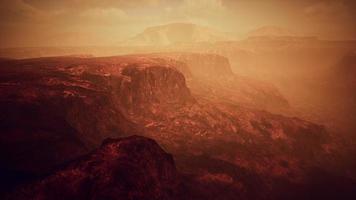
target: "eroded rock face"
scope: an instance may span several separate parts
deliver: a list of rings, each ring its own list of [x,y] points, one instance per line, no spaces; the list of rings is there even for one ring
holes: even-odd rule
[[[119,97],[126,107],[131,110],[137,110],[135,111],[140,112],[155,104],[183,104],[194,101],[186,85],[184,76],[178,71],[174,69],[160,66],[154,66],[147,68],[142,68],[135,66],[128,66],[123,68],[121,73],[124,77],[122,80],[120,90],[114,95]]]
[[[152,57],[161,57],[168,61],[172,59],[186,64],[183,68],[182,65],[177,64],[173,65],[187,77],[187,82],[188,86],[195,95],[207,97],[216,101],[229,102],[233,104],[237,104],[260,109],[264,109],[272,112],[276,112],[280,113],[289,108],[288,101],[284,98],[273,84],[238,75],[233,73],[228,59],[226,57],[215,54],[203,53],[161,53],[145,55]]]
[[[120,139],[109,139],[105,140],[99,149],[87,156],[81,160],[69,165],[69,166],[44,179],[17,190],[14,194],[10,196],[10,199],[54,199],[116,199],[120,200],[139,199],[166,199],[174,199],[176,190],[178,185],[178,174],[176,170],[172,156],[164,152],[155,141],[147,138],[136,136]]]

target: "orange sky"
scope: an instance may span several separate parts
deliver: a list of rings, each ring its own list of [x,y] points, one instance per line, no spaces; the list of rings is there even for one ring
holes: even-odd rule
[[[355,24],[356,14],[356,1],[350,0],[240,0],[59,0],[0,0],[0,41],[1,47],[23,46],[70,46],[93,45],[114,45],[140,32],[146,27],[176,22],[189,22],[211,27],[226,32],[230,32],[240,38],[244,38],[249,31],[267,25],[279,26],[301,35],[311,35],[326,39],[356,39],[356,28]]]

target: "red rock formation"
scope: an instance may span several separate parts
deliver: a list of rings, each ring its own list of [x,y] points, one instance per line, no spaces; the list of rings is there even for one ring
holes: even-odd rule
[[[189,90],[185,84],[185,78],[181,73],[174,69],[162,66],[154,66],[147,68],[141,68],[136,65],[132,65],[123,68],[121,73],[124,77],[120,84],[120,88],[118,91],[114,91],[116,96],[120,99],[123,105],[130,110],[135,110],[138,112],[142,112],[155,104],[176,104],[181,105],[193,101],[192,97]]]

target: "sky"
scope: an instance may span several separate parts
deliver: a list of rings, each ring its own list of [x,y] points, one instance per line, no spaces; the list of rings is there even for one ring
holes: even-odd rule
[[[242,39],[250,31],[265,26],[276,26],[284,28],[300,35],[311,36],[316,36],[322,39],[338,40],[351,39],[356,39],[356,28],[355,24],[356,14],[356,1],[352,0],[0,0],[0,47],[64,46],[111,45],[115,45],[141,32],[147,27],[179,22],[186,22],[210,27],[225,32],[231,33]]]

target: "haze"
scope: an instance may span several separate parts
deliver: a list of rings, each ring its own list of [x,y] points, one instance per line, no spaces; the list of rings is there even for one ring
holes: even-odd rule
[[[337,40],[356,39],[356,29],[354,24],[355,12],[355,1],[349,0],[342,0],[338,1],[332,0],[303,0],[299,1],[283,0],[250,1],[240,0],[134,0],[127,1],[123,0],[108,0],[104,1],[96,0],[77,0],[73,1],[65,0],[61,1],[47,0],[1,0],[0,5],[0,43],[2,47],[47,46],[115,45],[139,33],[147,27],[173,23],[192,23],[213,28],[223,32],[227,32],[239,39],[244,39],[249,31],[265,26],[274,26],[281,27],[299,35],[316,36],[323,39]]]
[[[356,1],[346,0],[126,0],[0,0],[0,199],[27,200],[33,199],[120,200],[142,199],[147,200],[316,200],[356,200]]]

